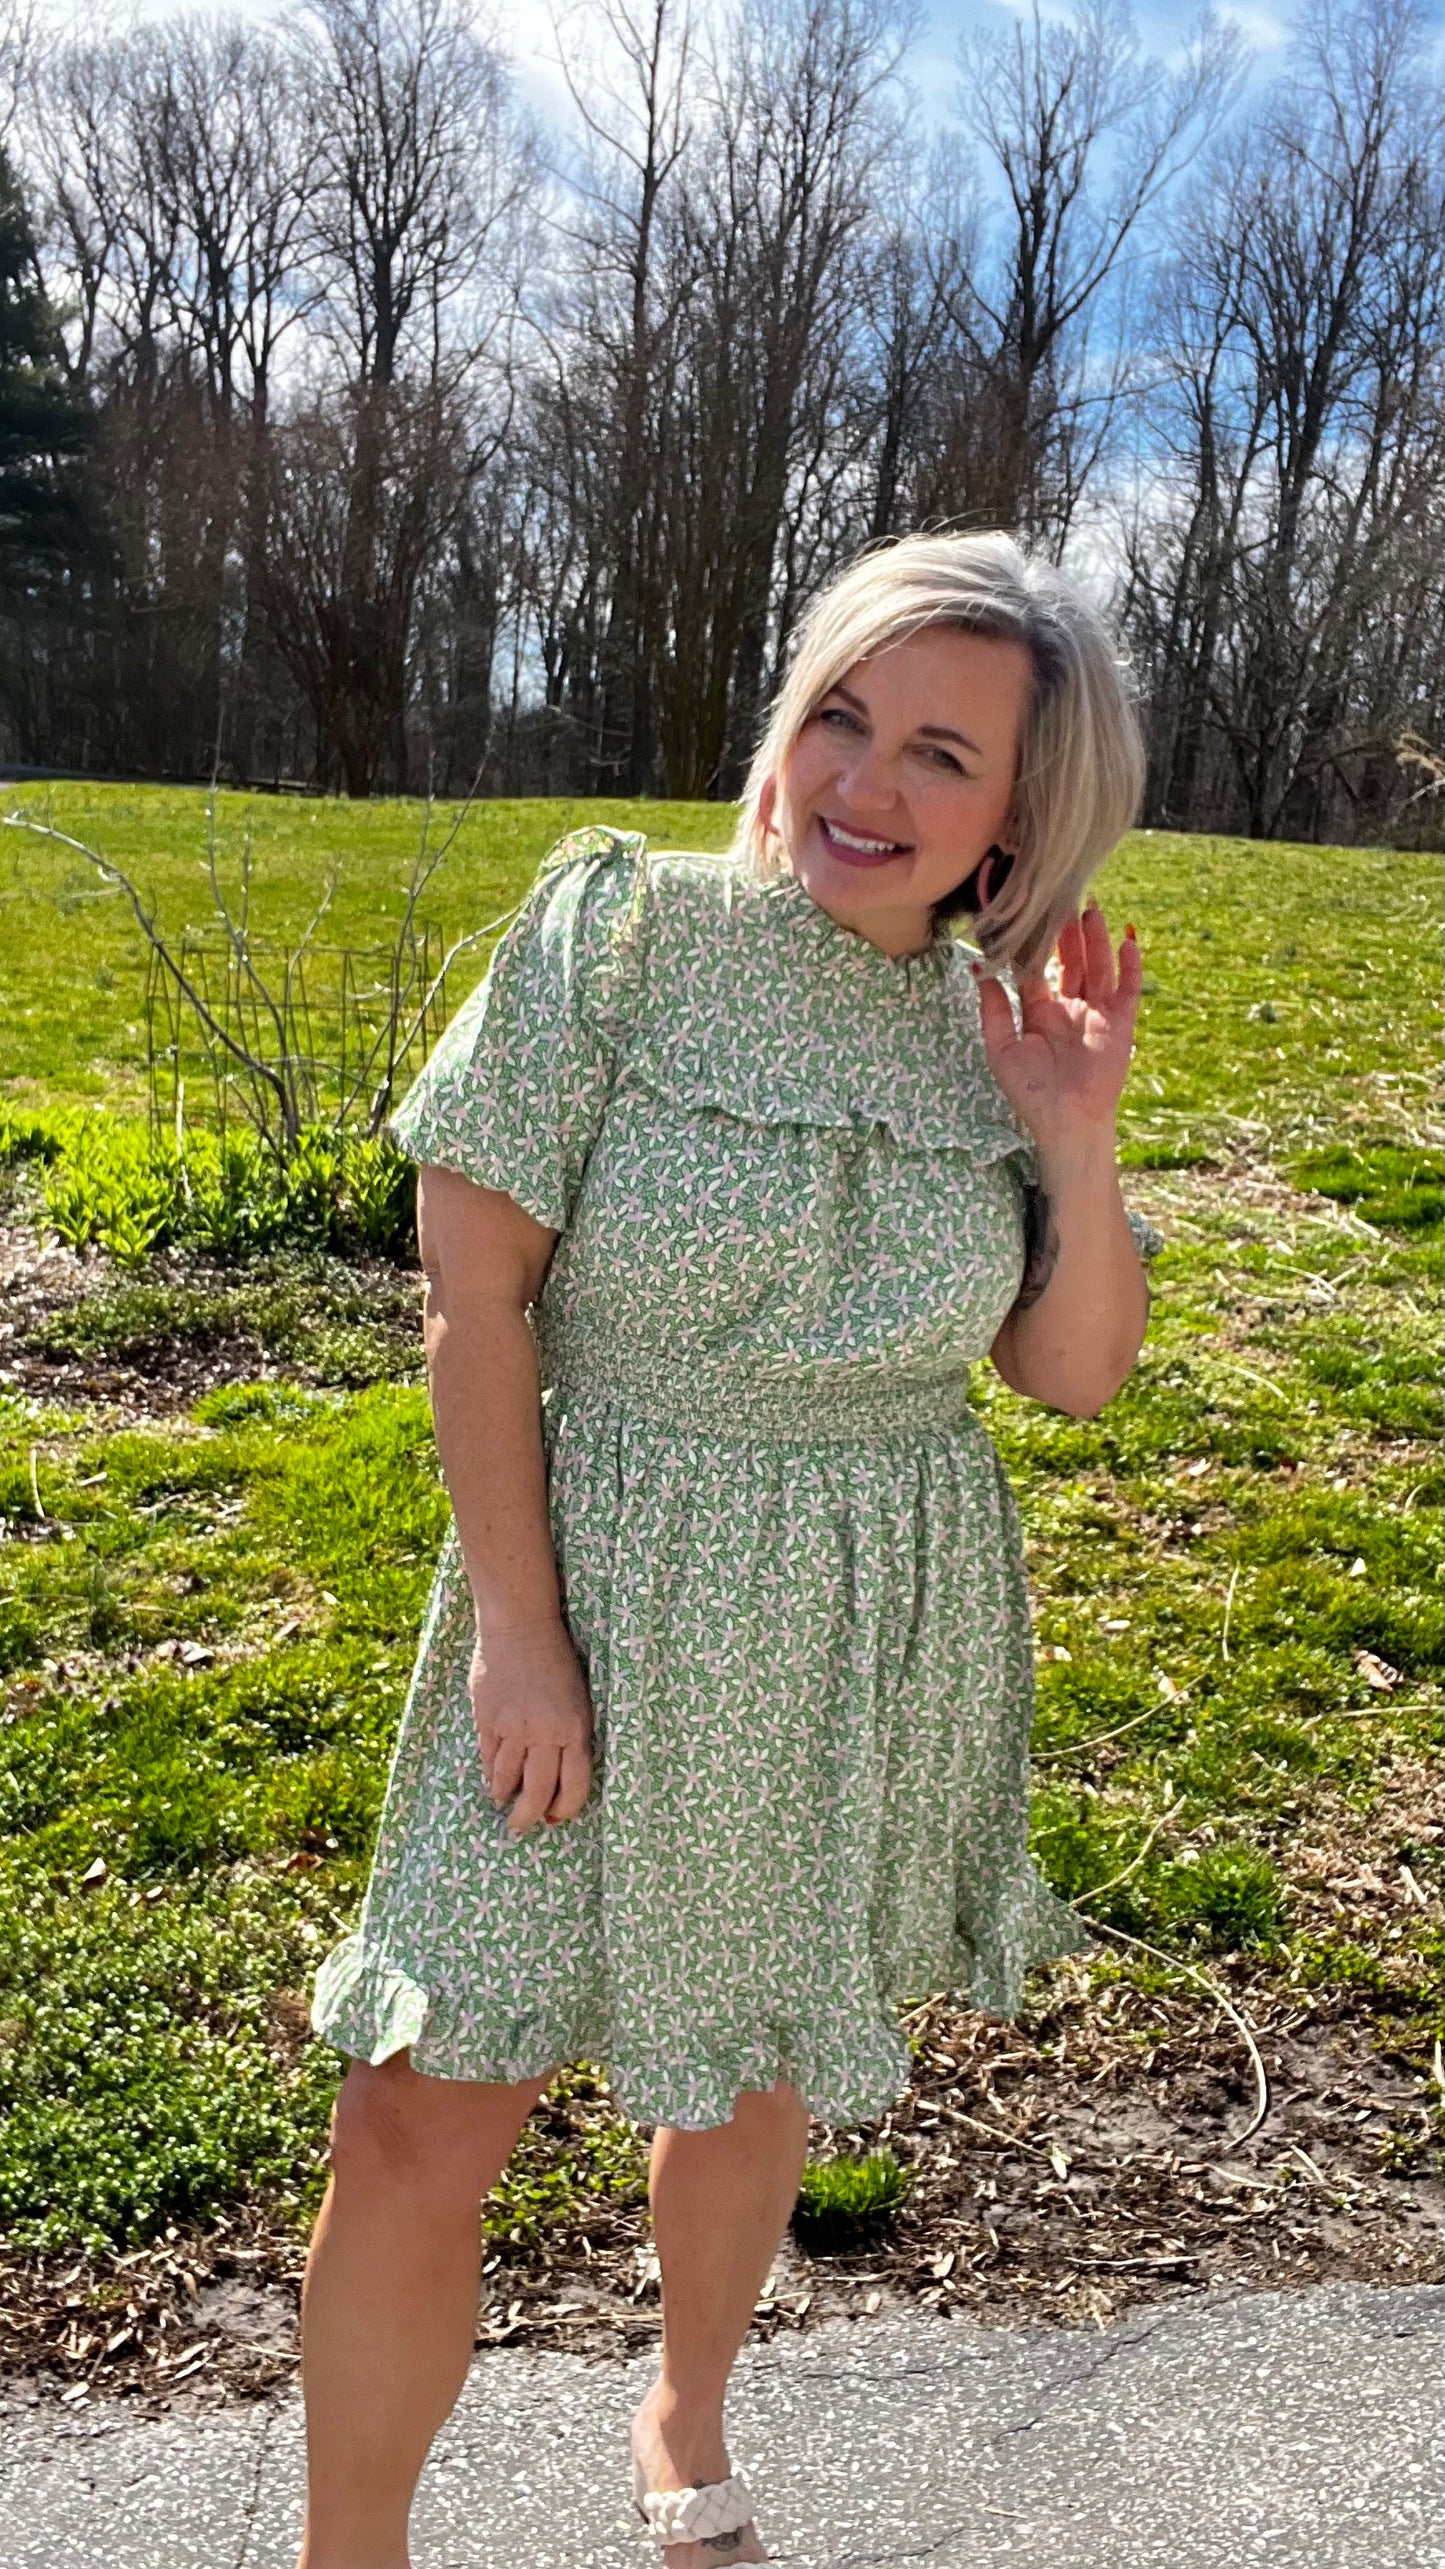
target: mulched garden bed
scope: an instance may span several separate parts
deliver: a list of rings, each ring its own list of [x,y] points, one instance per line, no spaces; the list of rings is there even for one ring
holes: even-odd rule
[[[1122,1982],[1100,1995],[1072,1960],[1055,1968],[1051,1995],[1019,2025],[933,2003],[909,2021],[923,2045],[910,2094],[883,2123],[837,2141],[892,2149],[912,2177],[903,2208],[883,2232],[836,2253],[809,2255],[789,2233],[753,2319],[757,2336],[905,2301],[988,2324],[1102,2326],[1129,2306],[1222,2285],[1281,2288],[1346,2278],[1379,2285],[1440,2279],[1440,2194],[1431,2163],[1428,2067],[1396,2047],[1368,2009],[1337,1995],[1288,1997],[1237,1967],[1214,1970],[1221,1991],[1253,2027],[1268,2092],[1262,2120],[1257,2068],[1235,2023],[1205,1995],[1146,1995]],[[121,2257],[0,2259],[0,2367],[70,2405],[124,2392],[151,2406],[266,2394],[292,2379],[302,2247],[252,2206]],[[476,2343],[563,2347],[604,2358],[654,2341],[660,2325],[656,2263],[641,2207],[559,2230],[540,2251],[490,2241]],[[606,2112],[604,2091],[595,2102],[539,2109],[543,2126]]]

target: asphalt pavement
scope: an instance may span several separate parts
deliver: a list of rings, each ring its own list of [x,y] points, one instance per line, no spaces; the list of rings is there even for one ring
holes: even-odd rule
[[[1272,2294],[1231,2290],[1139,2309],[1103,2331],[988,2327],[896,2309],[746,2346],[728,2408],[732,2459],[754,2479],[763,2538],[774,2557],[806,2569],[861,2569],[911,2561],[942,2569],[1394,2569],[1443,2569],[1441,2328],[1445,2288],[1337,2286]],[[0,2407],[0,2569],[293,2569],[300,2522],[303,2456],[297,2397],[195,2417],[142,2418],[119,2403],[69,2411],[19,2394]],[[413,2569],[641,2569],[650,2554],[627,2502],[627,2418],[655,2368],[651,2357],[611,2363],[500,2347],[482,2354],[424,2475],[413,2518]]]

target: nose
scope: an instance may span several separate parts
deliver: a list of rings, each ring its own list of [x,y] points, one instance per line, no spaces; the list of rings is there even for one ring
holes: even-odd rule
[[[848,806],[861,812],[876,813],[891,811],[898,800],[897,790],[887,762],[879,754],[874,742],[860,742],[839,771],[837,782],[839,794]]]

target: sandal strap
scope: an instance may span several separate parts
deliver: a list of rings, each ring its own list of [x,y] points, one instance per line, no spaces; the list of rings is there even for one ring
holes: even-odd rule
[[[745,2476],[737,2472],[724,2481],[677,2490],[647,2492],[638,2500],[652,2536],[660,2547],[691,2541],[704,2540],[743,2528],[754,2515],[754,2502]]]

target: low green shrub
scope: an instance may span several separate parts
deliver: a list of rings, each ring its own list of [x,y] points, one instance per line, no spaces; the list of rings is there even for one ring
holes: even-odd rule
[[[193,1359],[224,1348],[232,1365],[249,1351],[258,1366],[277,1363],[315,1383],[357,1388],[414,1379],[423,1363],[415,1277],[400,1267],[388,1275],[325,1251],[282,1248],[221,1272],[207,1265],[102,1280],[98,1289],[48,1315],[26,1334],[28,1348],[51,1359],[122,1364],[156,1374],[183,1357]],[[259,1400],[259,1385],[246,1387]]]
[[[0,1165],[27,1160],[52,1161],[61,1150],[61,1140],[50,1121],[21,1113],[0,1103]]]
[[[1266,1947],[1274,1943],[1280,1928],[1283,1886],[1273,1863],[1262,1851],[1245,1845],[1228,1843],[1205,1848],[1194,1864],[1172,1863],[1157,1884],[1156,1901],[1160,1917],[1176,1930],[1193,1931],[1197,1942],[1208,1951],[1227,1952]]]
[[[869,2236],[887,2223],[899,2209],[908,2191],[909,2173],[887,2149],[863,2156],[845,2154],[829,2160],[809,2161],[804,2167],[792,2223],[803,2243],[811,2247],[845,2247]]]
[[[46,1163],[42,1183],[47,1220],[67,1246],[103,1248],[121,1267],[137,1268],[159,1249],[189,1247],[221,1263],[242,1262],[283,1246],[367,1251],[400,1260],[414,1255],[414,1170],[387,1137],[307,1131],[283,1167],[253,1133],[187,1133],[179,1143],[137,1125],[116,1125],[97,1117],[77,1115],[60,1120],[45,1141],[26,1148]]]

